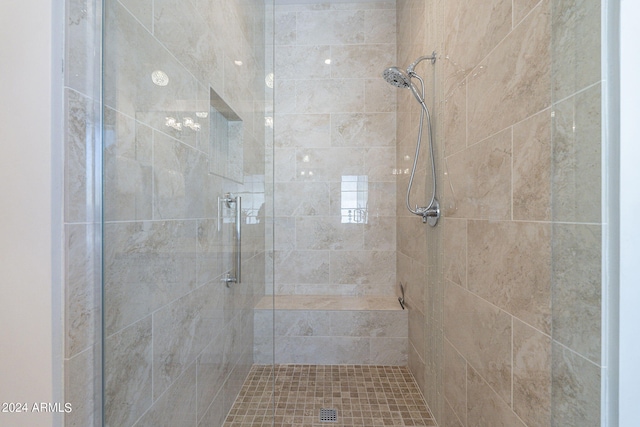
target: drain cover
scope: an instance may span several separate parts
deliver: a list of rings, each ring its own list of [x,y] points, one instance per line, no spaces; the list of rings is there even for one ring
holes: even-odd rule
[[[337,410],[335,409],[320,409],[320,422],[337,422]]]

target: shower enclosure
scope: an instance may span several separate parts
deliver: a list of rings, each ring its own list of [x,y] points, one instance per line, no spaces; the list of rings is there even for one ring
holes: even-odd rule
[[[599,63],[601,2],[564,0],[384,1],[319,2],[279,0],[104,0],[103,12],[76,6],[69,20],[71,29],[93,11],[102,23],[102,151],[94,156],[102,161],[102,265],[101,302],[101,346],[91,363],[69,357],[67,375],[92,365],[101,380],[85,379],[69,400],[79,401],[77,390],[101,389],[101,396],[76,424],[85,425],[96,413],[105,426],[221,426],[237,397],[259,398],[241,391],[246,378],[257,378],[253,390],[261,390],[259,426],[285,421],[286,404],[272,399],[285,388],[278,378],[324,383],[327,391],[343,372],[356,372],[364,383],[390,367],[408,369],[439,427],[471,426],[476,418],[491,425],[546,426],[600,426],[600,394],[605,395],[607,371],[601,321],[605,225],[601,184],[607,174],[599,158],[607,143],[601,136],[603,80]],[[411,62],[434,50],[437,61],[418,61],[412,66],[424,80],[425,95],[395,89],[379,75],[384,68]],[[430,228],[404,208],[409,180],[414,202],[439,200],[440,220]],[[416,154],[415,143],[425,109],[431,113],[433,147]],[[89,321],[72,318],[71,335]],[[82,200],[81,187],[67,189]]]

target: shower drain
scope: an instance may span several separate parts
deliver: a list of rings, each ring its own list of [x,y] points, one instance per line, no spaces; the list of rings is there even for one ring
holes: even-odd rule
[[[320,409],[320,422],[337,422],[337,410],[335,409]]]

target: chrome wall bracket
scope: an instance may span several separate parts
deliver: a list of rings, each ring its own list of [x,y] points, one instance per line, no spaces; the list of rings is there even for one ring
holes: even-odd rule
[[[227,287],[231,287],[229,286],[233,283],[237,283],[238,279],[229,272],[227,272],[225,276],[222,280],[222,282],[227,284]]]

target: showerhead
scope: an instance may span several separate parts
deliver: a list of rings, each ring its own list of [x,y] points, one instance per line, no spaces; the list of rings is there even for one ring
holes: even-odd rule
[[[390,84],[396,87],[403,89],[410,89],[416,99],[421,105],[425,102],[418,92],[415,86],[411,80],[411,76],[418,78],[422,81],[414,72],[411,75],[397,67],[389,67],[383,71],[383,78]]]
[[[410,78],[408,74],[402,70],[396,67],[391,67],[384,70],[382,75],[385,80],[390,84],[399,88],[410,88],[412,84]]]

